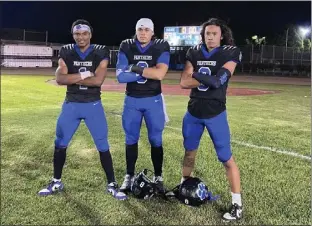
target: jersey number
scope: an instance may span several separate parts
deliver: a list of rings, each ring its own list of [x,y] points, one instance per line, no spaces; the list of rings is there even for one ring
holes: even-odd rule
[[[80,72],[78,73],[83,72],[87,71],[86,67],[80,67],[78,71]],[[82,90],[86,90],[89,88],[87,86],[79,85],[79,89]]]
[[[208,76],[211,76],[211,71],[209,67],[203,67],[199,68],[198,72],[204,74]],[[209,87],[202,84],[201,84],[197,87],[199,91],[206,91],[210,88]]]
[[[143,61],[140,61],[135,65],[145,68],[149,67],[148,66],[147,62]],[[147,80],[146,78],[141,78],[143,79],[140,79],[136,82],[140,84],[144,84],[148,81]]]

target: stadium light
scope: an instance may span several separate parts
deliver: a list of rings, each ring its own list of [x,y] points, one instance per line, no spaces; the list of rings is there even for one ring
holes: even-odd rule
[[[299,31],[301,36],[303,37],[301,38],[305,38],[306,35],[310,32],[310,28],[300,27],[299,26]]]
[[[299,27],[299,33],[301,40],[301,46],[303,50],[304,48],[304,41],[306,37],[307,34],[310,33],[311,29],[310,27]]]

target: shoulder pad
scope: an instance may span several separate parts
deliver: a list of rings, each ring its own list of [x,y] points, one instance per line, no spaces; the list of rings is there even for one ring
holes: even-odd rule
[[[95,50],[100,50],[105,48],[107,46],[103,45],[94,44],[93,46]]]
[[[229,54],[234,55],[238,55],[240,54],[240,50],[237,46],[225,45],[223,47],[222,45],[222,50],[228,53]]]
[[[228,45],[224,45],[223,47],[222,45],[222,50],[228,54],[229,58],[234,60],[238,62],[241,62],[242,56],[241,52],[239,47],[235,46]]]
[[[203,44],[198,44],[196,45],[191,47],[190,49],[194,50],[198,50],[197,51],[201,49],[201,45]]]
[[[198,44],[189,48],[187,51],[186,55],[186,59],[191,62],[193,62],[193,61],[196,57],[198,53],[199,52],[201,51],[202,43]]]
[[[105,45],[101,45],[95,44],[93,46],[95,53],[100,53],[106,50],[107,50],[107,47]]]
[[[155,44],[159,44],[167,42],[163,39],[155,39],[154,42]]]
[[[168,42],[163,39],[155,39],[154,41],[154,45],[156,45],[156,48],[162,51],[170,51],[170,46]]]
[[[62,46],[60,51],[61,51],[65,54],[66,54],[72,51],[73,49],[74,51],[74,44],[67,44]]]
[[[127,39],[123,41],[124,43],[128,44],[128,45],[136,43],[135,42],[135,40],[133,39]]]
[[[222,49],[226,51],[226,50],[231,51],[235,51],[236,50],[240,51],[238,47],[236,46],[227,45],[223,45],[222,48]]]
[[[94,51],[94,53],[99,56],[103,58],[105,58],[109,57],[109,50],[105,45],[101,45],[95,44],[93,45]]]
[[[63,59],[65,60],[67,55],[73,51],[74,49],[74,44],[65,44],[67,45],[63,45],[60,50],[59,53],[58,57]]]
[[[135,40],[133,39],[126,39],[122,41],[120,45],[120,50],[123,50],[121,51],[125,52],[131,47],[129,46],[135,43]]]
[[[74,44],[67,44],[65,45],[64,45],[60,48],[67,50],[73,50],[74,48]]]

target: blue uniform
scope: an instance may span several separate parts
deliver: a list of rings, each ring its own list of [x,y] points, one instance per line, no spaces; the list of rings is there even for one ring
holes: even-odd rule
[[[164,99],[162,93],[160,80],[147,79],[132,72],[124,72],[124,70],[128,65],[133,64],[143,67],[154,67],[159,63],[163,63],[169,65],[170,53],[169,54],[170,49],[169,45],[166,41],[159,39],[152,40],[146,47],[142,48],[139,42],[133,39],[127,39],[122,42],[120,46],[116,68],[117,70],[117,78],[120,83],[127,83],[126,90],[126,96],[124,102],[124,107],[122,117],[122,124],[125,132],[127,145],[131,145],[137,143],[139,139],[141,126],[143,117],[144,117],[148,131],[149,140],[152,147],[158,147],[162,145],[162,134],[165,124],[168,119],[165,109]]]
[[[192,89],[190,95],[190,99],[188,105],[188,110],[184,116],[182,129],[184,140],[184,147],[186,151],[196,150],[198,147],[205,127],[206,128],[212,140],[219,159],[222,163],[228,161],[232,155],[230,141],[230,131],[227,119],[226,104],[226,93],[229,81],[227,80],[224,84],[217,89],[200,84],[200,86]],[[199,72],[207,75],[208,76],[215,76],[220,68],[227,62],[232,61],[239,63],[241,59],[241,55],[240,51],[237,47],[229,46],[223,46],[216,48],[209,52],[204,44],[199,44],[189,49],[185,58],[192,64],[195,72]]]
[[[98,151],[104,152],[109,150],[107,121],[101,100],[101,88],[97,87],[83,86],[75,84],[67,86],[66,98],[63,104],[62,109],[57,122],[55,145],[56,148],[66,148],[71,140],[81,121],[83,119],[92,136]],[[62,47],[60,51],[59,58],[62,58],[65,62],[68,68],[68,74],[78,73],[84,71],[89,71],[95,73],[96,68],[99,66],[102,60],[109,60],[109,51],[106,46],[96,45],[91,45],[83,54],[77,45],[73,44],[69,44]]]

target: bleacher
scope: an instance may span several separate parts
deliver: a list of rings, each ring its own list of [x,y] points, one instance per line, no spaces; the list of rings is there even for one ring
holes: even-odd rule
[[[37,67],[52,67],[52,60],[53,52],[51,47],[28,44],[1,44],[1,50],[2,60],[1,65],[4,67],[24,67],[28,68]]]

